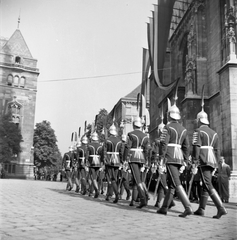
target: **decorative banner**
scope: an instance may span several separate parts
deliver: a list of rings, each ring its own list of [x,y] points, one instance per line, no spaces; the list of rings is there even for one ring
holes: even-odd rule
[[[147,97],[146,95],[147,87],[147,83],[149,71],[150,65],[149,57],[149,53],[148,49],[143,48],[143,55],[142,72],[142,78],[141,89],[140,93],[146,97]]]
[[[159,88],[163,90],[168,90],[172,88],[176,82],[176,81],[173,82],[167,85],[165,85],[161,83],[163,71],[165,57],[170,28],[170,26],[175,0],[158,0],[158,5],[154,5],[154,15],[153,19],[154,35],[153,33],[154,39],[154,50],[153,69],[153,73],[150,77],[154,78]],[[151,31],[151,26],[149,29],[149,33],[150,33],[148,37],[149,43],[150,48],[152,48]]]

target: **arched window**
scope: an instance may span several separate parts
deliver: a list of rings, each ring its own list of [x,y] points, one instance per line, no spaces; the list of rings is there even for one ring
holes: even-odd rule
[[[18,55],[16,58],[15,56],[15,62],[16,64],[20,64],[21,63],[21,59]]]
[[[20,87],[24,88],[25,86],[25,77],[21,77],[20,80]]]
[[[13,82],[13,77],[10,73],[7,78],[7,84],[10,86],[12,86]]]
[[[14,78],[13,86],[14,84],[14,86],[18,86],[19,84],[19,76],[16,75]]]

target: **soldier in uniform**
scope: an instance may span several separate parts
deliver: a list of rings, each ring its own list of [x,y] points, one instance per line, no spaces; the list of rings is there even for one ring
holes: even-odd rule
[[[127,142],[127,136],[123,134],[121,139],[122,141],[122,163],[123,165],[120,171],[121,171],[121,181],[120,186],[121,184],[120,194],[122,197],[122,188],[125,189],[126,193],[127,193],[126,200],[129,200],[131,196],[131,193],[129,187],[129,174],[128,169],[129,167],[128,163],[125,158],[125,150]]]
[[[129,164],[131,171],[133,179],[133,192],[132,201],[129,206],[133,206],[133,201],[136,199],[134,195],[136,192],[136,187],[139,194],[140,200],[140,205],[136,208],[141,208],[147,205],[147,199],[145,191],[146,191],[142,182],[141,173],[141,168],[145,166],[143,166],[148,160],[148,153],[150,149],[150,145],[148,136],[142,131],[143,125],[142,120],[140,117],[136,117],[133,122],[133,127],[134,131],[128,133],[128,139],[126,155],[126,157],[128,153]]]
[[[99,142],[99,139],[98,135],[95,130],[95,132],[92,133],[91,139],[91,143],[88,144],[87,157],[88,157],[89,169],[89,175],[92,181],[93,186],[95,190],[95,193],[94,198],[98,198],[99,194],[99,189],[97,180],[99,172],[102,166],[101,158],[102,156],[102,147]]]
[[[167,174],[167,179],[168,189],[166,194],[161,208],[157,212],[157,213],[166,215],[171,202],[172,202],[175,191],[183,205],[186,210],[178,216],[183,217],[193,214],[190,202],[186,193],[181,183],[180,178],[180,171],[183,167],[184,163],[188,161],[189,151],[188,152],[189,146],[187,131],[178,121],[181,117],[180,116],[180,111],[176,105],[177,95],[177,90],[175,96],[176,94],[174,105],[170,107],[170,101],[168,98],[168,123],[164,127],[162,131],[159,150],[159,157],[162,165],[162,161],[164,163],[166,168]],[[161,166],[159,170],[160,175],[164,172],[164,168]]]
[[[107,181],[109,185],[111,184],[113,191],[115,194],[115,198],[113,202],[113,203],[117,203],[119,199],[118,184],[117,186],[118,178],[118,174],[119,168],[121,164],[122,154],[122,144],[121,140],[117,137],[117,132],[116,128],[114,124],[112,124],[112,125],[109,129],[110,137],[108,137],[105,141],[104,148],[103,146],[104,152],[104,162],[106,166],[106,175]]]
[[[74,152],[73,168],[73,175],[72,173],[73,177],[71,177],[75,179],[76,188],[75,192],[77,192],[77,194],[80,190],[80,175],[79,168],[78,157],[77,150],[80,146],[82,144],[78,143],[77,144],[75,147]]]
[[[62,167],[63,171],[67,172],[66,173],[67,183],[66,190],[71,191],[73,187],[72,178],[72,164],[74,159],[74,155],[73,148],[71,145],[69,148],[69,152],[66,152],[63,157],[62,163]]]
[[[197,166],[198,164],[198,169],[202,182],[202,192],[199,207],[194,213],[195,215],[204,216],[204,213],[208,198],[209,195],[217,208],[218,212],[213,218],[219,219],[222,215],[226,215],[227,213],[226,209],[225,209],[219,196],[212,184],[212,173],[217,166],[217,164],[220,158],[219,146],[217,133],[209,127],[208,115],[203,111],[204,103],[204,88],[203,86],[202,101],[202,111],[198,113],[197,117],[198,127],[193,134],[193,156],[192,154],[194,164]]]
[[[80,175],[81,183],[81,194],[84,195],[86,194],[87,190],[86,186],[87,184],[86,177],[87,173],[86,173],[87,168],[86,163],[87,155],[86,157],[87,151],[88,139],[86,135],[83,135],[81,139],[81,147],[80,145],[77,149],[78,163],[78,167]]]

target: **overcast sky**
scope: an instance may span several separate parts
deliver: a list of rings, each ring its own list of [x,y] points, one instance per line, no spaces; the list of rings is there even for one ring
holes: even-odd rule
[[[100,109],[105,108],[109,113],[118,101],[138,86],[141,82],[142,60],[142,48],[148,48],[147,41],[147,23],[157,1],[158,0],[31,0],[0,0],[0,35],[7,38],[11,37],[17,27],[17,22],[20,14],[20,30],[28,46],[33,57],[38,60],[37,66],[40,72],[38,80],[35,124],[47,119],[55,131],[59,148],[62,154],[67,151],[70,144],[71,133],[80,127],[84,128],[84,121],[91,123]]]

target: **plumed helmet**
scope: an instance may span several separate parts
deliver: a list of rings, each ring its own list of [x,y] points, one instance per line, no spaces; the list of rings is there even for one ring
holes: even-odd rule
[[[209,125],[208,117],[207,113],[202,110],[202,111],[197,114],[197,121],[200,121],[201,123]]]
[[[171,118],[176,120],[180,120],[180,118],[181,118],[179,109],[176,105],[175,103],[174,105],[169,108],[171,109],[168,109],[168,113],[170,117]]]
[[[139,127],[139,128],[143,126],[143,123],[141,118],[139,117],[135,117],[133,121],[133,125]]]
[[[69,151],[73,151],[74,150],[72,145],[71,147],[70,145],[69,150]]]
[[[117,130],[115,124],[114,126],[114,122],[110,127],[109,129],[109,133],[112,135],[117,135]]]
[[[85,135],[81,138],[81,142],[84,144],[88,144],[88,139],[86,135]]]
[[[77,142],[76,147],[80,147],[81,145],[81,143],[79,142]]]
[[[94,141],[98,141],[99,139],[97,132],[93,132],[91,136],[91,139]]]
[[[168,105],[168,113],[169,117],[175,120],[180,120],[181,118],[180,111],[178,107],[177,108],[176,103],[178,99],[178,89],[179,79],[178,79],[176,84],[175,93],[174,99],[174,103],[171,107],[170,99],[168,98],[167,97]]]
[[[201,106],[202,108],[201,113],[200,111],[197,115],[197,119],[196,120],[201,122],[201,123],[209,125],[208,116],[206,112],[204,110],[204,86],[206,85],[203,85],[202,92],[202,97]]]

